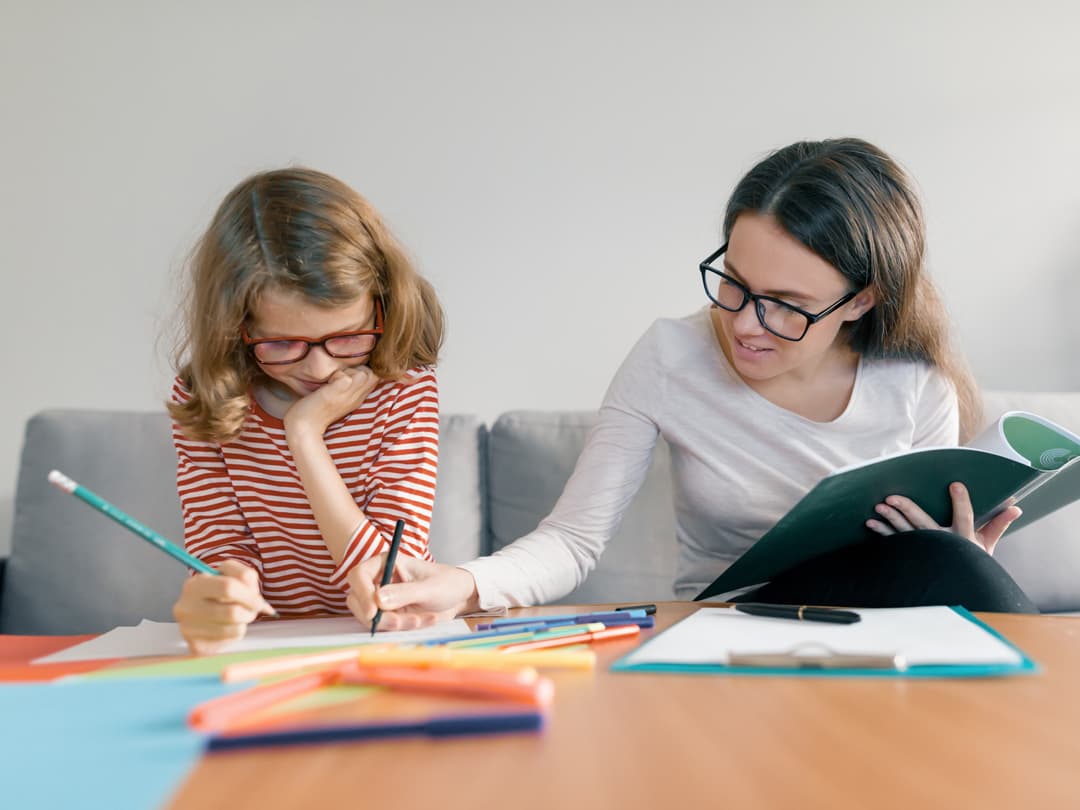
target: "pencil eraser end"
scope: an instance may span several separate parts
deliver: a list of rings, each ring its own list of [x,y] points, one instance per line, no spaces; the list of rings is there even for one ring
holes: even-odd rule
[[[48,475],[48,481],[55,486],[69,493],[73,492],[77,485],[74,481],[57,470],[52,470]]]

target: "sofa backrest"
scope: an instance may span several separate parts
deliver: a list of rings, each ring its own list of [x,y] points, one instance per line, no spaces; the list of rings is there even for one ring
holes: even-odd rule
[[[187,574],[184,567],[79,500],[61,493],[46,481],[49,470],[58,469],[173,541],[182,543],[183,525],[175,483],[175,456],[165,413],[60,410],[38,413],[27,423],[18,478],[11,555],[7,561],[0,603],[0,633],[69,634],[99,632],[147,619],[171,621],[171,607]],[[436,558],[451,563],[468,560],[487,550],[485,476],[483,464],[486,428],[473,416],[445,415],[440,420],[440,464],[445,473],[438,477],[430,542]]]
[[[80,411],[48,411],[37,414],[27,422],[17,484],[11,555],[7,561],[4,588],[0,605],[0,632],[44,635],[100,632],[121,624],[136,624],[143,618],[171,621],[170,610],[186,574],[184,567],[77,499],[60,492],[46,481],[49,471],[56,468],[168,538],[182,542],[183,527],[175,483],[175,461],[166,414]]]
[[[177,543],[183,538],[182,523],[175,487],[175,459],[165,414],[72,410],[42,412],[28,421],[19,470],[12,547],[0,596],[0,633],[84,634],[137,623],[143,618],[171,621],[171,608],[186,573],[184,568],[102,515],[47,484],[47,472],[57,468]],[[489,431],[472,415],[443,415],[440,421],[440,465],[430,543],[438,561],[456,564],[501,547],[535,528],[557,500],[596,418],[595,412],[518,411],[501,415]],[[676,554],[669,454],[661,440],[645,482],[609,546],[584,584],[562,601],[584,603],[671,599]],[[996,556],[1041,609],[1049,611],[1080,610],[1080,501],[1030,526],[1020,526],[1000,542]],[[1007,410],[1030,410],[1080,433],[1080,393],[988,393],[985,398],[988,419]],[[1080,465],[1070,471],[1070,484],[1080,488]]]

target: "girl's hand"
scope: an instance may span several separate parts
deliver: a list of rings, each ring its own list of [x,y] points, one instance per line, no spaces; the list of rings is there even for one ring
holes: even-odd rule
[[[473,575],[463,569],[403,556],[397,556],[392,583],[381,588],[377,585],[381,580],[387,555],[384,553],[363,561],[350,571],[347,578],[350,587],[347,603],[352,613],[364,624],[369,625],[380,607],[383,611],[378,630],[399,630],[419,628],[469,612],[478,610],[478,597]]]
[[[999,539],[1006,530],[1022,513],[1019,507],[1010,504],[977,531],[974,526],[974,515],[968,491],[962,483],[954,482],[949,487],[953,510],[953,525],[945,528],[970,540],[985,550],[988,554],[992,554]],[[886,535],[917,529],[942,529],[918,505],[906,497],[894,495],[886,498],[885,502],[877,505],[874,510],[885,520],[867,520],[866,526],[879,534]]]
[[[274,615],[274,611],[261,595],[257,572],[251,567],[236,561],[227,560],[218,567],[222,575],[198,574],[189,578],[184,584],[179,598],[173,608],[173,614],[180,626],[180,631],[193,653],[200,655],[216,653],[245,635],[247,625],[261,613]]]
[[[288,409],[283,419],[287,433],[298,429],[311,428],[321,437],[329,426],[357,408],[379,382],[379,378],[367,365],[338,370],[329,379],[326,384],[313,392],[296,400]]]

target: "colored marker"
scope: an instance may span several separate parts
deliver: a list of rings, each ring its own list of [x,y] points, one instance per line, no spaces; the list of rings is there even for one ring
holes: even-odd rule
[[[422,667],[429,666],[495,669],[508,669],[526,667],[551,668],[590,669],[595,668],[596,656],[591,650],[561,650],[524,653],[509,657],[497,651],[479,650],[457,650],[445,647],[403,646],[384,644],[371,644],[315,653],[288,655],[274,658],[241,662],[224,667],[221,678],[224,683],[256,679],[312,667],[346,663],[353,661],[363,665],[396,665]]]
[[[550,706],[554,694],[554,684],[550,679],[540,677],[535,669],[530,667],[517,670],[493,670],[437,667],[427,668],[349,664],[336,669],[339,677],[336,683],[385,686],[394,689],[451,694],[462,696],[505,700],[543,707]]]
[[[319,652],[291,654],[264,659],[245,661],[227,665],[223,668],[221,676],[223,682],[228,683],[260,679],[303,669],[347,663],[356,661],[362,648],[353,646]],[[391,649],[391,645],[369,645],[386,650]]]
[[[369,739],[383,739],[408,736],[425,735],[438,738],[463,735],[501,733],[521,731],[538,731],[543,727],[544,715],[540,710],[505,714],[488,713],[464,715],[448,715],[416,720],[392,722],[374,722],[281,728],[258,732],[221,734],[209,737],[208,750],[222,750],[240,748],[267,747],[316,743],[327,743]]]
[[[338,673],[331,670],[304,674],[284,680],[221,696],[197,705],[188,715],[189,725],[199,730],[208,731],[220,730],[239,719],[275,704],[334,683],[339,678]]]
[[[477,625],[477,629],[484,630],[509,626],[514,624],[533,623],[538,621],[548,625],[571,624],[581,624],[594,622],[615,623],[626,623],[632,619],[646,619],[646,613],[644,609],[622,611],[611,611],[577,614],[543,615],[519,618],[498,619],[492,622]]]
[[[479,640],[477,639],[496,637],[511,634],[521,633],[545,629],[546,625],[540,622],[532,624],[493,629],[454,636],[430,639],[419,643],[423,646],[431,646],[448,645],[457,642]]]
[[[656,604],[646,604],[626,606],[618,607],[614,608],[614,611],[619,612],[623,611],[644,610],[647,615],[652,615],[656,613],[657,609]]]
[[[75,496],[147,541],[159,549],[196,572],[218,576],[220,572],[187,552],[85,487],[58,471],[53,469],[48,476],[48,481],[58,488]],[[275,611],[264,599],[261,612],[271,615],[277,615]]]
[[[510,644],[498,648],[500,652],[517,655],[529,651],[537,651],[555,647],[633,636],[640,633],[640,628],[635,624],[626,626],[606,627],[605,629],[583,633],[550,637]]]
[[[504,646],[508,644],[523,641],[602,630],[606,627],[603,623],[596,622],[582,625],[570,625],[550,627],[543,627],[538,630],[504,635],[472,641],[461,641],[446,645],[453,649],[473,649]]]

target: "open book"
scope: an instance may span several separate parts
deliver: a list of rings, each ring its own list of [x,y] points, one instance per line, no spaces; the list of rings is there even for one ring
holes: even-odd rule
[[[698,596],[699,600],[764,582],[805,561],[876,535],[865,527],[865,520],[875,517],[874,507],[890,495],[905,495],[914,501],[941,526],[951,526],[951,502],[947,486],[955,480],[966,484],[976,517],[975,524],[979,527],[1012,502],[1022,507],[1023,515],[1008,531],[1033,522],[1080,497],[1080,437],[1058,425],[1031,413],[1012,411],[1005,413],[966,446],[920,448],[845,467],[824,478],[775,525]]]

